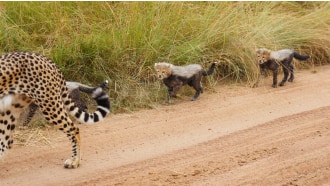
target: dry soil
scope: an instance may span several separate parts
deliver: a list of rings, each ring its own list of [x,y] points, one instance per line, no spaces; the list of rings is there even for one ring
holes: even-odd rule
[[[27,139],[24,146],[17,141],[1,164],[0,181],[1,186],[8,185],[231,185],[330,185],[330,66],[325,66],[310,70],[302,70],[297,72],[295,81],[278,88],[271,88],[272,78],[268,77],[260,82],[259,88],[251,88],[246,85],[218,85],[213,93],[207,91],[196,101],[192,102],[189,97],[182,97],[183,100],[167,106],[159,106],[154,109],[122,114],[110,115],[102,122],[92,126],[80,125],[83,155],[80,167],[72,170],[63,168],[64,161],[70,156],[71,150],[69,140],[59,131],[51,129],[44,131],[37,131],[35,135],[43,138],[44,143],[27,143],[32,139]],[[24,134],[25,130],[17,130],[15,135]],[[280,73],[279,80],[284,75]]]

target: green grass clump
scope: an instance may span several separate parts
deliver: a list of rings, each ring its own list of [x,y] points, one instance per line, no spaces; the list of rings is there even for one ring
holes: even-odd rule
[[[330,53],[330,25],[330,4],[326,2],[4,2],[0,4],[1,9],[0,20],[0,53],[16,51],[34,51],[47,55],[61,68],[67,80],[76,81],[92,85],[97,85],[105,79],[110,80],[109,92],[112,100],[112,112],[130,111],[139,108],[151,108],[156,104],[165,101],[166,89],[163,84],[156,79],[153,68],[154,62],[167,61],[177,65],[196,63],[202,64],[206,68],[214,61],[218,62],[217,70],[213,78],[204,78],[205,87],[210,88],[223,79],[246,82],[250,84],[254,81],[258,72],[254,54],[256,48],[265,47],[275,50],[286,48],[290,48],[313,56],[310,62],[317,64],[329,63]],[[299,63],[294,64],[299,67]]]

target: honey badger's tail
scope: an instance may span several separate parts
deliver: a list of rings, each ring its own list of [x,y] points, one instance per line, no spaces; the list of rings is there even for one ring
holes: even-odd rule
[[[296,52],[293,52],[294,59],[295,58],[299,60],[306,60],[310,58],[312,56],[308,55],[301,55]]]
[[[216,66],[216,62],[213,62],[210,67],[207,71],[205,70],[203,70],[202,75],[205,76],[211,75],[213,73]]]
[[[105,83],[101,84],[100,87],[95,87],[97,88],[93,89],[92,94],[93,99],[97,102],[97,108],[95,112],[93,113],[88,113],[78,108],[68,95],[68,94],[67,90],[62,96],[63,101],[64,99],[64,104],[65,106],[69,111],[71,115],[78,119],[81,123],[91,124],[95,123],[104,119],[106,115],[110,112],[110,103],[108,95],[103,91],[103,87],[107,84],[106,80]]]

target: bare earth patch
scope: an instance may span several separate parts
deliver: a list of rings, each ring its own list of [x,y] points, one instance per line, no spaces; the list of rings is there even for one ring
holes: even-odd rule
[[[83,158],[79,169],[69,170],[63,168],[64,160],[70,156],[71,150],[69,141],[60,131],[48,130],[44,135],[48,142],[42,142],[38,145],[28,145],[22,146],[18,141],[0,164],[1,169],[0,174],[1,185],[330,185],[330,66],[316,68],[317,73],[312,73],[311,70],[298,71],[294,82],[275,89],[271,87],[271,76],[260,82],[259,88],[254,89],[243,85],[218,86],[215,93],[204,92],[198,100],[192,103],[189,96],[182,98],[186,101],[167,106],[162,106],[152,110],[147,110],[126,114],[111,115],[103,122],[92,126],[80,125],[82,141]],[[24,131],[17,131],[18,135]]]

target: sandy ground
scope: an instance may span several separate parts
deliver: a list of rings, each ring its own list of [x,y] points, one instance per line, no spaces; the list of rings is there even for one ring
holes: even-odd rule
[[[0,185],[123,185],[236,185],[330,185],[330,66],[316,68],[316,74],[311,70],[297,71],[295,82],[275,89],[271,87],[271,76],[264,79],[258,88],[253,89],[243,85],[218,85],[214,93],[204,92],[198,101],[191,102],[189,97],[183,97],[183,101],[167,106],[161,106],[154,109],[125,114],[110,115],[104,122],[92,126],[80,125],[82,140],[83,157],[79,168],[72,170],[63,168],[64,161],[70,156],[71,148],[68,139],[59,131],[51,129],[42,132],[47,143],[21,145],[17,142],[1,164]],[[18,129],[17,133],[25,132]],[[279,80],[284,75],[280,73]]]

